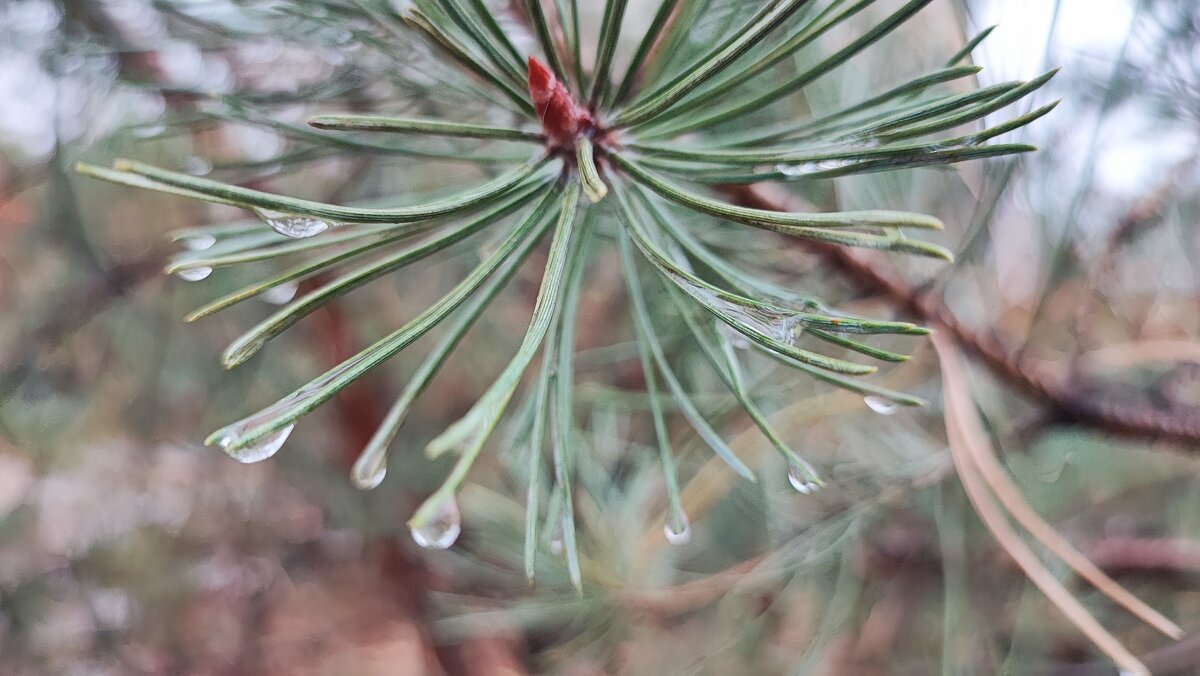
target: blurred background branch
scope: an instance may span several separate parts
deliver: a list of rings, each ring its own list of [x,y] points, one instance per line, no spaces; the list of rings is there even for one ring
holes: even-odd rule
[[[913,287],[901,278],[882,257],[817,242],[804,242],[798,245],[812,252],[862,294],[880,294],[901,311],[938,330],[945,330],[969,353],[1010,386],[1047,406],[1046,416],[1055,424],[1088,426],[1112,434],[1173,442],[1176,449],[1185,453],[1200,452],[1200,407],[1162,401],[1157,392],[1088,382],[1078,373],[1036,362],[1017,349],[1009,348],[1001,337],[972,330],[961,323],[937,296],[937,289]],[[1169,183],[1150,197],[1136,202],[1133,209],[1118,223],[1100,266],[1109,266],[1117,248],[1158,215],[1157,210],[1177,181],[1172,176]],[[744,206],[780,211],[795,210],[794,206],[763,194],[761,187],[728,187],[730,196]],[[1075,320],[1080,330],[1086,325],[1087,313],[1083,311]],[[1079,307],[1088,309],[1095,301],[1086,298]]]

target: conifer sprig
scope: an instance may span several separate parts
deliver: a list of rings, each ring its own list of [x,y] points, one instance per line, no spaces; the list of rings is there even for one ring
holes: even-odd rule
[[[388,451],[412,405],[529,254],[549,238],[549,254],[528,329],[515,355],[472,409],[427,446],[431,457],[454,450],[457,459],[448,477],[408,522],[418,544],[450,547],[460,528],[455,496],[538,358],[529,392],[531,415],[521,418],[527,450],[526,570],[532,576],[543,503],[562,537],[572,582],[582,586],[572,495],[574,442],[573,355],[580,289],[587,285],[591,251],[612,241],[596,234],[614,231],[630,300],[632,330],[650,398],[653,440],[663,466],[670,510],[666,535],[672,543],[685,542],[691,529],[682,510],[662,390],[702,440],[738,474],[753,481],[755,471],[733,452],[701,411],[660,339],[663,322],[676,319],[762,435],[788,461],[793,486],[805,493],[823,485],[818,473],[774,431],[743,374],[743,363],[759,353],[827,383],[896,405],[920,406],[921,400],[862,379],[878,368],[870,361],[897,362],[906,356],[866,342],[877,334],[923,335],[927,330],[913,324],[846,316],[738,266],[703,234],[716,222],[740,224],[774,235],[949,260],[947,248],[907,234],[942,228],[933,216],[888,210],[784,213],[748,208],[725,202],[708,184],[801,183],[838,176],[934,166],[1032,151],[1032,145],[987,143],[1050,112],[1053,103],[983,130],[947,135],[1033,93],[1054,75],[966,91],[946,87],[979,71],[961,62],[988,32],[982,33],[942,66],[823,116],[749,128],[739,124],[748,114],[773,110],[890,33],[920,11],[930,0],[912,0],[819,58],[798,59],[874,3],[870,0],[774,0],[730,6],[726,31],[707,45],[687,40],[684,23],[703,20],[713,0],[662,0],[630,59],[618,58],[627,2],[606,0],[594,57],[584,62],[577,2],[555,1],[551,12],[538,0],[491,5],[483,0],[416,0],[403,6],[371,0],[324,0],[318,23],[348,27],[355,41],[396,66],[389,75],[398,97],[437,101],[464,112],[461,119],[323,110],[304,128],[269,119],[249,96],[204,115],[268,126],[291,138],[294,162],[346,152],[413,157],[444,157],[475,162],[486,177],[439,199],[417,204],[402,191],[379,204],[336,204],[282,195],[121,159],[108,168],[81,163],[79,172],[107,181],[245,209],[262,222],[175,232],[189,248],[172,261],[168,270],[193,281],[232,265],[262,265],[263,279],[211,302],[188,316],[193,321],[279,287],[319,277],[324,281],[279,309],[228,346],[223,363],[235,368],[300,319],[333,299],[486,232],[500,243],[451,290],[407,323],[276,403],[213,434],[209,441],[244,462],[271,457],[299,419],[439,325],[442,335],[410,379],[351,472],[354,484],[365,489],[379,485],[386,472]],[[313,100],[335,101],[360,88],[349,80],[314,90]],[[829,344],[856,356],[854,361],[815,351]],[[265,262],[287,259],[289,266],[272,273]],[[764,87],[789,62],[790,73]]]

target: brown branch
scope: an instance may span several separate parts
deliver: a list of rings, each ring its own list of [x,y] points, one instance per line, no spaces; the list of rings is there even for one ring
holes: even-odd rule
[[[1140,656],[1143,662],[1155,676],[1187,676],[1196,674],[1196,665],[1200,659],[1200,634],[1196,634],[1163,648]],[[1114,672],[1110,663],[1089,663],[1072,665],[1058,665],[1033,670],[1033,673],[1048,676],[1108,676]]]
[[[821,257],[828,266],[860,292],[882,295],[898,309],[913,316],[922,322],[945,330],[965,352],[986,366],[1004,382],[1045,405],[1059,422],[1083,425],[1122,436],[1182,443],[1190,454],[1200,450],[1200,410],[1175,404],[1154,405],[1140,391],[1117,392],[1099,385],[1076,384],[1050,373],[1007,347],[995,336],[978,334],[958,320],[940,298],[905,281],[883,260],[846,247],[802,240],[799,246]],[[739,205],[776,211],[788,211],[786,203],[769,197],[756,186],[726,186],[722,191]]]
[[[1200,574],[1200,541],[1185,539],[1113,536],[1096,540],[1084,547],[1090,559],[1106,570],[1128,573],[1193,575]]]

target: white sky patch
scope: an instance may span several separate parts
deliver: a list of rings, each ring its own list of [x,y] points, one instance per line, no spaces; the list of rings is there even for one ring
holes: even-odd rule
[[[0,144],[14,144],[20,153],[33,158],[45,157],[52,151],[56,134],[54,105],[55,101],[54,83],[38,64],[36,54],[14,52],[0,53]]]
[[[985,0],[974,5],[975,28],[996,24],[997,28],[976,52],[976,61],[987,68],[980,75],[985,84],[1033,77],[1052,67],[1063,65],[1066,70],[1042,92],[1035,95],[1039,104],[1061,97],[1064,102],[1052,116],[1027,129],[1029,141],[1042,145],[1052,137],[1060,150],[1060,167],[1078,178],[1088,162],[1094,163],[1093,188],[1119,199],[1135,199],[1162,180],[1162,173],[1193,150],[1197,141],[1195,131],[1167,123],[1139,105],[1126,104],[1097,120],[1092,104],[1084,100],[1084,93],[1068,83],[1079,83],[1079,69],[1086,64],[1088,73],[1102,79],[1112,72],[1137,16],[1135,1],[1127,0]],[[1062,187],[1073,190],[1079,186],[1070,181]],[[997,122],[1003,117],[993,114],[988,121]],[[1056,22],[1054,16],[1056,3],[1060,6]],[[1090,84],[1103,87],[1103,80]],[[1053,25],[1052,41],[1047,43]]]
[[[978,29],[990,25],[998,26],[976,52],[977,60],[985,64],[989,70],[982,74],[989,83],[1012,79],[1027,79],[1037,75],[1056,64],[1046,62],[1046,45],[1054,19],[1055,2],[1048,0],[987,0],[974,4],[974,16]],[[1086,53],[1091,57],[1112,62],[1124,41],[1134,17],[1133,4],[1128,0],[1061,0],[1050,57],[1069,58]]]
[[[1097,154],[1095,180],[1114,197],[1134,200],[1153,190],[1164,180],[1165,172],[1172,171],[1177,164],[1195,153],[1197,138],[1195,132],[1180,125],[1165,125],[1153,118],[1150,112],[1134,106],[1125,106],[1107,120],[1104,128],[1106,132],[1102,151]]]

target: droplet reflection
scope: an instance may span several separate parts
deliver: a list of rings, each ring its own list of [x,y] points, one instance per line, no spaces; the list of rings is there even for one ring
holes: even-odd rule
[[[431,549],[446,549],[453,545],[461,531],[461,517],[456,500],[452,497],[442,501],[436,514],[427,523],[411,527],[410,531],[413,539],[420,547]]]

